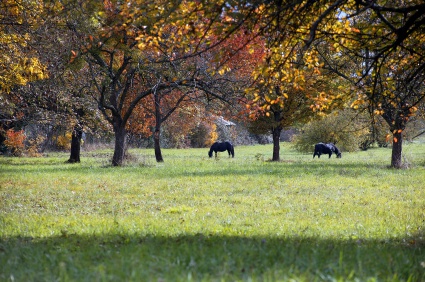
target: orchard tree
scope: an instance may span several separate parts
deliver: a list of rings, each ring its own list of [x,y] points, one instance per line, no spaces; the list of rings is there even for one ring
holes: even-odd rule
[[[50,74],[48,78],[31,82],[19,87],[15,87],[12,96],[20,98],[19,110],[22,114],[22,124],[35,123],[62,127],[72,132],[71,136],[71,149],[69,162],[80,162],[80,147],[83,130],[95,124],[99,125],[99,120],[96,116],[97,108],[91,99],[89,93],[91,81],[87,80],[88,68],[70,68],[69,61],[71,51],[78,46],[75,34],[66,27],[65,21],[60,14],[60,9],[51,3],[45,3],[42,10],[42,21],[31,27],[32,49],[39,54],[39,59],[46,67],[46,71]]]
[[[81,48],[72,52],[71,61],[79,62],[82,58],[89,67],[96,91],[94,96],[105,119],[112,125],[115,136],[115,147],[112,162],[114,166],[121,165],[124,158],[126,139],[126,126],[136,107],[142,99],[177,89],[196,89],[216,98],[223,99],[222,95],[225,88],[219,86],[218,80],[211,80],[196,66],[196,58],[206,50],[212,48],[208,43],[211,39],[210,33],[217,32],[215,25],[223,26],[220,19],[224,17],[223,10],[227,5],[220,5],[197,3],[189,1],[156,3],[146,3],[142,1],[136,1],[123,4],[105,0],[103,4],[98,4],[89,2],[78,5],[71,11],[75,16],[71,17],[67,25],[79,35],[81,40]],[[171,75],[156,72],[161,69],[161,64],[167,64],[172,67],[175,62],[183,62],[190,60],[192,66],[185,71],[176,71]],[[215,69],[206,69],[207,73],[212,73]],[[146,78],[155,78],[150,81]],[[219,69],[218,74],[223,74]]]
[[[306,84],[294,84],[288,81],[284,84],[274,80],[268,80],[268,83],[276,83],[272,92],[269,86],[263,87],[266,80],[262,79],[257,83],[257,88],[253,90],[254,96],[247,105],[250,110],[251,123],[249,129],[254,133],[260,134],[271,133],[273,142],[273,150],[272,161],[280,161],[280,136],[283,129],[287,129],[293,126],[302,124],[328,113],[333,109],[343,107],[345,99],[341,87],[337,82],[337,78],[331,81],[328,76],[324,76],[311,70],[310,76],[306,76]],[[339,97],[332,97],[329,103],[324,103],[328,97],[333,95]],[[320,104],[316,103],[320,100]]]
[[[315,54],[306,53],[298,47],[288,45],[285,49],[283,45],[275,46],[279,43],[274,40],[273,33],[264,37],[263,43],[264,55],[257,68],[253,70],[254,80],[251,87],[247,89],[246,94],[249,101],[247,104],[252,122],[250,124],[250,131],[259,134],[272,133],[273,149],[272,161],[280,161],[280,137],[282,130],[298,124],[305,123],[319,115],[323,115],[338,107],[343,107],[349,96],[345,89],[344,81],[328,71],[320,69],[322,63],[317,57],[313,58],[307,56],[305,60],[301,59],[303,55],[315,56]],[[282,58],[282,54],[290,54],[292,58]]]
[[[417,114],[418,107],[424,101],[425,95],[424,87],[425,79],[425,58],[423,30],[425,26],[425,4],[421,1],[409,1],[401,5],[396,1],[384,2],[379,1],[372,3],[360,1],[355,2],[345,4],[340,8],[346,14],[341,19],[346,27],[345,32],[331,36],[323,34],[325,40],[332,41],[336,52],[341,54],[357,63],[356,72],[340,72],[351,81],[357,88],[358,97],[352,106],[356,108],[367,108],[372,115],[381,115],[387,123],[392,135],[392,148],[391,167],[402,168],[402,149],[403,133],[409,120]],[[327,66],[335,70],[339,68],[331,61],[327,61]]]
[[[401,3],[397,1],[370,1],[356,0],[352,1],[338,0],[333,2],[308,0],[299,2],[269,1],[265,2],[253,2],[248,10],[241,4],[237,12],[249,14],[246,24],[252,27],[258,27],[258,31],[270,38],[267,59],[267,65],[255,73],[254,77],[261,75],[271,78],[275,77],[283,83],[290,80],[294,85],[303,83],[305,69],[326,69],[335,73],[352,83],[358,94],[358,101],[352,106],[367,105],[374,113],[383,115],[393,133],[393,148],[391,166],[397,168],[401,167],[402,132],[409,117],[415,113],[418,104],[423,100],[424,94],[423,90],[425,59],[423,30],[425,23],[425,4],[419,0],[413,0]],[[320,108],[323,103],[328,104],[333,94],[321,96],[316,103]],[[351,62],[352,69],[345,67],[344,62]],[[274,84],[270,83],[269,94],[274,91]],[[327,52],[323,52],[321,46],[325,43]],[[264,110],[269,105],[263,104]]]

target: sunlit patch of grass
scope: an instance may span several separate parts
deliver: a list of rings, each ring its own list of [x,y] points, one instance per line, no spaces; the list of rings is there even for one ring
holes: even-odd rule
[[[84,153],[81,164],[65,164],[66,154],[53,154],[45,158],[0,158],[0,280],[32,281],[37,280],[106,280],[149,281],[228,280],[365,281],[424,281],[424,263],[425,173],[423,162],[424,150],[422,144],[409,144],[404,147],[405,156],[411,164],[410,169],[396,170],[387,168],[390,158],[390,150],[383,148],[353,153],[343,153],[343,159],[327,158],[313,159],[311,155],[299,154],[283,143],[281,156],[282,162],[268,162],[272,146],[237,146],[235,158],[228,158],[226,153],[219,154],[219,158],[208,158],[207,149],[163,150],[165,163],[155,163],[152,150],[130,150],[132,157],[124,167],[113,168],[109,165],[110,151]]]

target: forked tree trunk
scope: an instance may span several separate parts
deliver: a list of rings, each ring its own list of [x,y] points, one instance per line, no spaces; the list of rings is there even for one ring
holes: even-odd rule
[[[81,141],[83,133],[83,132],[82,128],[78,125],[76,125],[72,133],[71,145],[70,156],[69,160],[66,162],[71,163],[79,163],[80,161],[80,155]]]
[[[272,129],[273,147],[273,154],[272,161],[280,161],[280,136],[282,129],[279,125],[278,127]]]
[[[126,134],[125,124],[121,122],[115,122],[114,127],[115,139],[114,156],[113,154],[112,165],[115,166],[121,166],[123,163],[125,155],[126,138],[127,132]]]
[[[398,130],[397,133],[394,133],[393,136],[392,157],[391,155],[391,167],[396,168],[402,168],[402,133],[399,133]]]

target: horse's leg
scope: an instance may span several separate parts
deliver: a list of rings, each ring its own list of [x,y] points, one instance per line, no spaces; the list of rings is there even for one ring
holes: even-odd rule
[[[329,158],[331,158],[332,153],[333,152],[329,153]]]

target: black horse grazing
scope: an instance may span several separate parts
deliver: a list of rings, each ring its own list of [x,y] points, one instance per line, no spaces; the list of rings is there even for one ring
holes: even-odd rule
[[[324,144],[326,143],[319,143],[315,145],[315,149],[314,151],[313,158],[317,155],[319,159],[321,154],[329,154],[329,159],[334,151],[334,154],[335,152],[337,158],[341,158],[341,153],[339,149],[332,143]]]
[[[216,142],[212,145],[208,154],[211,159],[214,150],[215,154],[215,157],[217,157],[217,152],[222,152],[227,150],[230,158],[230,154],[231,155],[233,159],[234,155],[234,149],[233,145],[229,142],[225,141],[227,142]]]

